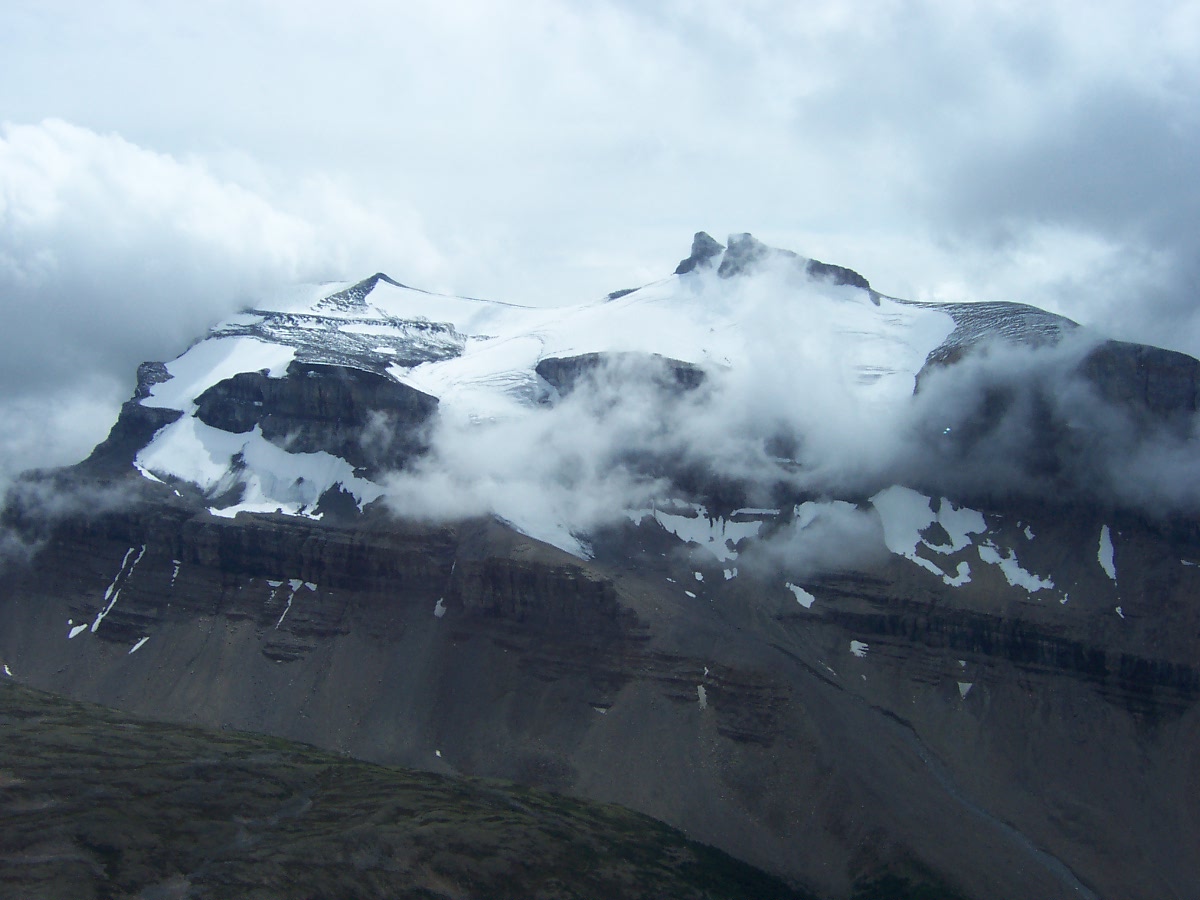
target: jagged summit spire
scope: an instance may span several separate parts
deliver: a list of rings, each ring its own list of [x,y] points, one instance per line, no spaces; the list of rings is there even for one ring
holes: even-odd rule
[[[407,286],[391,278],[383,272],[377,272],[371,276],[341,291],[332,294],[320,301],[317,308],[331,308],[340,309],[346,311],[366,308],[366,298],[377,285],[381,281],[394,286],[403,288]]]
[[[693,240],[689,257],[680,262],[674,274],[681,275],[692,271],[699,267],[708,264],[726,248],[704,231],[695,233]]]
[[[729,236],[724,256],[718,269],[718,275],[727,278],[749,270],[756,263],[774,253],[797,257],[797,255],[788,251],[775,251],[747,232]]]

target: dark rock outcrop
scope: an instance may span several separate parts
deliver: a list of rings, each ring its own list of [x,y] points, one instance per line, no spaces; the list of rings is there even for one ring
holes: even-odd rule
[[[272,378],[262,373],[241,373],[212,386],[197,398],[196,416],[207,425],[240,434],[259,426],[265,438],[293,452],[329,452],[368,472],[397,468],[424,450],[422,428],[437,410],[437,399],[382,375],[354,368],[292,362],[285,378]]]
[[[773,255],[784,255],[799,259],[797,254],[787,251],[778,251],[765,245],[748,233],[729,235],[727,246],[718,269],[718,275],[723,278],[728,278],[754,271],[761,262]]]
[[[117,420],[106,439],[95,447],[83,464],[87,471],[98,474],[122,472],[130,468],[137,453],[148,444],[153,435],[161,428],[176,421],[181,415],[180,411],[142,406],[140,400],[150,396],[152,385],[166,381],[171,377],[162,362],[143,362],[137,369],[137,382],[133,397],[123,404]]]
[[[870,292],[871,288],[867,279],[857,272],[845,267],[824,263],[814,259],[809,259],[806,263],[806,271],[810,278],[828,281],[836,285],[844,285],[858,288]],[[877,304],[878,299],[874,299]]]
[[[674,392],[693,390],[703,385],[706,375],[698,365],[658,355],[631,351],[623,352],[589,353],[568,357],[548,357],[539,361],[534,371],[563,395],[571,393],[584,380],[600,376],[613,381],[639,383]]]
[[[702,231],[695,233],[691,248],[690,255],[679,263],[674,274],[682,275],[709,265],[726,248],[706,233]]]
[[[1185,354],[1154,347],[1110,340],[1093,349],[1083,360],[1080,369],[1106,400],[1158,419],[1171,419],[1197,412],[1200,393],[1200,361]]]

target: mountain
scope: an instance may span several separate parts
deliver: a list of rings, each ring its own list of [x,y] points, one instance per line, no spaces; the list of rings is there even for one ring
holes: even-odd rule
[[[106,440],[79,466],[27,475],[10,493],[3,520],[30,560],[10,569],[0,609],[0,659],[19,682],[160,719],[265,732],[366,759],[447,774],[498,777],[642,811],[822,897],[848,897],[886,879],[970,898],[1187,896],[1200,879],[1200,770],[1196,766],[1200,561],[1200,484],[1192,439],[1200,383],[1194,358],[1103,338],[1066,319],[1020,303],[917,303],[880,294],[860,274],[735,235],[724,245],[701,233],[672,276],[577,307],[538,308],[430,294],[378,274],[359,282],[299,289],[223,322],[174,361],[141,365],[136,390]]]

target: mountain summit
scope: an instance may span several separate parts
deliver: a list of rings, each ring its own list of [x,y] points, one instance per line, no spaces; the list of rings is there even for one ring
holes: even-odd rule
[[[701,231],[672,276],[578,306],[542,308],[426,293],[379,273],[360,281],[300,288],[231,317],[173,361],[141,365],[136,389],[106,440],[78,467],[28,475],[9,495],[3,523],[31,553],[0,602],[0,660],[15,680],[147,715],[274,733],[379,762],[504,778],[639,809],[823,897],[845,897],[883,882],[965,898],[1183,896],[1199,879],[1200,793],[1186,747],[1196,743],[1200,689],[1200,491],[1193,444],[1200,363],[1179,353],[1114,341],[1025,303],[920,303],[880,294],[861,274],[734,234],[723,245]]]

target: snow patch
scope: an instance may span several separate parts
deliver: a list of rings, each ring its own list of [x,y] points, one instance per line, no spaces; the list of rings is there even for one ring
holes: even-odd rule
[[[640,524],[646,517],[652,517],[667,531],[686,543],[696,543],[713,554],[721,562],[731,562],[739,556],[734,546],[743,539],[756,537],[764,524],[760,521],[738,522],[718,517],[709,517],[706,508],[698,504],[681,504],[684,512],[666,512],[656,507],[648,509],[627,510],[626,515],[636,524]]]
[[[1114,548],[1109,527],[1106,523],[1101,528],[1097,558],[1100,565],[1110,579],[1116,582],[1116,573],[1114,557]]]
[[[724,579],[728,581],[737,577],[738,571],[737,567],[730,568],[723,569]]]
[[[444,604],[444,598],[439,598],[435,605],[433,612],[435,616],[440,619],[445,616],[447,610]]]
[[[698,701],[700,709],[703,710],[707,708],[707,695],[705,687],[702,684],[697,686]]]
[[[943,574],[943,581],[948,585],[954,587],[959,587],[971,581],[969,564],[965,561],[961,561],[958,565],[956,575],[953,577],[947,574]]]
[[[239,512],[281,513],[316,518],[313,508],[327,490],[338,485],[354,496],[359,505],[376,500],[382,493],[382,487],[355,475],[353,467],[345,460],[323,451],[312,453],[291,453],[264,439],[259,426],[246,433],[234,434],[206,425],[192,416],[185,416],[159,431],[149,445],[139,452],[137,460],[142,467],[194,484],[209,496],[219,495],[241,485],[242,499],[234,505],[209,509],[215,516],[232,517]]]
[[[815,600],[815,596],[803,588],[788,582],[785,585],[787,589],[791,591],[800,605],[807,609],[811,608]]]
[[[285,607],[274,627],[276,631],[278,630],[291,608],[295,597],[295,588],[288,595]]]
[[[986,563],[998,566],[1010,585],[1024,588],[1027,592],[1032,593],[1045,589],[1054,589],[1053,579],[1040,577],[1020,567],[1014,550],[1008,550],[1006,555],[1002,554],[995,544],[990,541],[978,547],[978,552],[981,560]]]
[[[1115,609],[1116,614],[1122,619],[1126,618],[1125,617],[1123,610],[1121,606],[1117,606]]]
[[[83,623],[70,628],[68,636],[68,639],[72,639],[87,630],[90,626],[86,623]]]
[[[864,659],[869,649],[869,645],[867,643],[856,640],[852,640],[850,643],[850,651],[854,656]]]
[[[149,640],[149,636],[143,636],[132,646],[127,655],[131,655],[141,648]]]
[[[178,358],[165,365],[171,379],[151,386],[149,396],[140,401],[143,406],[174,409],[189,413],[194,407],[194,400],[207,389],[220,382],[237,374],[267,370],[270,377],[282,377],[295,356],[295,348],[250,337],[215,337],[199,342]]]
[[[970,582],[970,569],[966,563],[960,562],[954,575],[950,575],[936,563],[917,552],[919,546],[943,555],[956,554],[972,544],[972,535],[986,533],[987,527],[982,513],[967,507],[957,507],[946,498],[941,498],[935,513],[931,498],[904,486],[894,485],[876,494],[870,500],[880,516],[883,527],[885,544],[892,553],[902,556],[941,578],[949,586],[958,587]],[[949,538],[949,543],[933,543],[922,535],[936,522]]]
[[[973,687],[973,683],[965,682],[957,682],[960,698],[964,700]]]
[[[104,619],[111,611],[116,603],[121,591],[117,586],[119,581],[122,585],[126,583],[146,551],[146,545],[142,544],[133,563],[126,566],[135,548],[129,548],[122,561],[121,567],[113,581],[105,592],[104,599],[109,602],[106,607],[98,613],[90,628],[91,632],[95,633]]]

